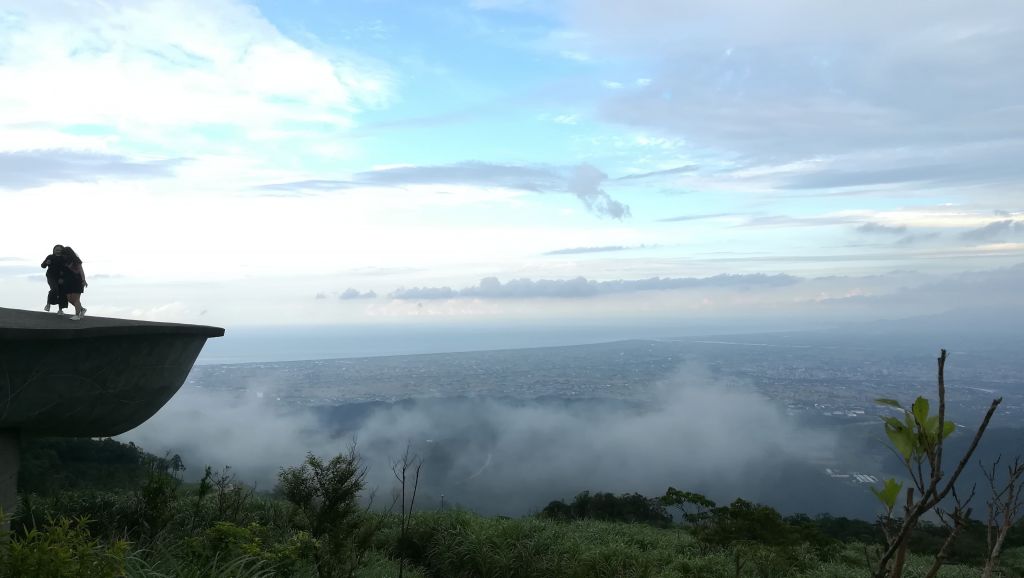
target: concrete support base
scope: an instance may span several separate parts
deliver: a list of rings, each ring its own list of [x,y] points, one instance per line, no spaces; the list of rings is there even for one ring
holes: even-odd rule
[[[74,324],[55,315],[0,307],[0,503],[4,516],[12,516],[17,506],[17,480],[20,463],[20,435],[80,437],[114,436],[129,431],[146,421],[168,401],[182,385],[207,339],[222,336],[225,330],[215,327],[134,321],[90,316]]]
[[[17,480],[20,461],[20,436],[17,430],[3,429],[0,433],[0,506],[4,519],[0,524],[0,531],[5,531],[9,529],[9,517],[13,515],[17,504]]]

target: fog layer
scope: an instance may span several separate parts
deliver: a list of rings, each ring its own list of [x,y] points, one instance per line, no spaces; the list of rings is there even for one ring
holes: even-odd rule
[[[437,507],[443,494],[447,504],[458,504],[486,513],[520,514],[541,509],[550,499],[570,499],[581,490],[662,494],[669,485],[703,491],[722,501],[740,496],[763,500],[787,510],[824,511],[829,504],[805,499],[793,484],[816,486],[824,481],[817,466],[832,457],[835,441],[831,434],[799,425],[780,408],[744,384],[718,379],[697,367],[685,366],[672,378],[651,386],[651,397],[643,403],[597,400],[419,399],[386,404],[285,409],[276,399],[272,383],[255,383],[242,394],[192,387],[184,389],[148,423],[122,436],[153,452],[179,452],[194,478],[205,464],[232,467],[242,480],[272,488],[279,467],[297,464],[308,451],[324,456],[341,452],[355,439],[368,468],[368,485],[386,491],[394,485],[390,467],[409,442],[425,462],[421,491],[423,507]]]

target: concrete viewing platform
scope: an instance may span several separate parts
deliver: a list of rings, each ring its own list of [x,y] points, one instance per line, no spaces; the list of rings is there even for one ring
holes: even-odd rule
[[[90,317],[75,321],[57,314],[0,308],[0,429],[15,429],[27,434],[93,437],[117,435],[138,426],[164,405],[180,387],[207,339],[223,335],[223,328]]]
[[[54,313],[36,312],[17,309],[0,308],[0,340],[9,339],[67,339],[88,337],[161,334],[218,337],[224,335],[224,329],[215,327],[172,323],[165,323],[87,316],[77,321],[72,321],[69,315],[58,315]]]
[[[224,330],[218,327],[127,320],[87,316],[77,321],[57,314],[0,308],[0,506],[10,513],[18,462],[18,440],[22,434],[55,436],[102,437],[118,435],[141,425],[161,408],[180,388],[208,338],[223,336]]]

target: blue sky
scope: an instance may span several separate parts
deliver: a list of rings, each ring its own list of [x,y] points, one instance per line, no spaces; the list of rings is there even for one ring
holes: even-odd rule
[[[1002,271],[1024,261],[1024,140],[1023,7],[1007,0],[882,3],[634,0],[503,0],[397,1],[8,2],[0,2],[0,282],[5,305],[34,308],[41,289],[36,264],[55,242],[76,246],[94,277],[87,300],[102,314],[224,323],[344,323],[418,318],[496,320],[535,315],[560,318],[718,315],[819,310],[822,300],[884,298],[946,276]],[[729,283],[603,286],[613,281],[707,278],[733,275]],[[800,282],[774,286],[758,276],[782,274]],[[592,289],[574,293],[570,282],[583,276]]]

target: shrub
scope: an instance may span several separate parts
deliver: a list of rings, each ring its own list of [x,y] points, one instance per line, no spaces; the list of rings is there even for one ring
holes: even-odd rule
[[[88,520],[81,518],[73,519],[62,518],[49,522],[45,530],[32,529],[22,536],[12,535],[6,543],[0,544],[0,578],[40,577],[55,578],[114,578],[124,575],[128,543],[120,540],[105,545],[92,538],[87,529]]]
[[[307,530],[315,542],[313,553],[320,578],[352,577],[360,566],[379,526],[374,516],[360,509],[357,498],[364,487],[365,472],[354,449],[345,454],[336,456],[326,463],[312,453],[308,454],[304,463],[297,467],[282,469],[278,491],[295,507],[295,521],[299,528]]]

